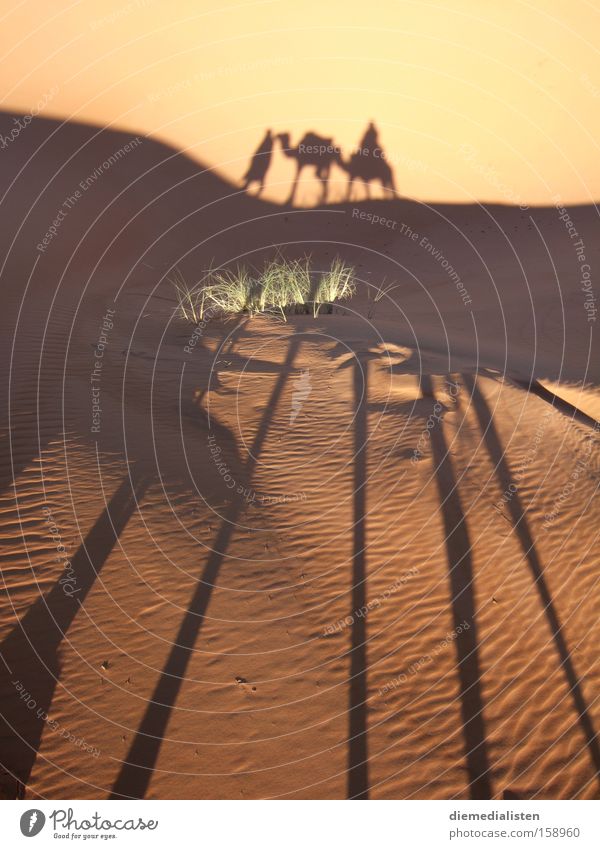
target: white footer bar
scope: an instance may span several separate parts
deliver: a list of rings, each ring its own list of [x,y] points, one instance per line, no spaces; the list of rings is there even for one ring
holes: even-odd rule
[[[597,849],[600,845],[600,801],[515,801],[508,802],[384,801],[78,801],[31,801],[0,802],[0,832],[4,846],[86,845],[188,847],[221,847],[239,845],[247,849],[323,849],[342,846],[431,848],[456,847],[570,847],[574,849]]]

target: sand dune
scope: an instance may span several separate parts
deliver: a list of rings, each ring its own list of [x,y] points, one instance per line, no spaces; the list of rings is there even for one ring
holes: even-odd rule
[[[573,243],[555,209],[440,205],[428,207],[404,199],[296,210],[254,200],[174,150],[145,138],[123,153],[132,135],[39,119],[2,155],[2,340],[9,408],[2,420],[2,514],[4,596],[0,643],[4,666],[0,681],[2,791],[6,797],[287,798],[598,798],[600,712],[598,515],[600,370]],[[210,263],[260,262],[278,248],[326,266],[336,254],[355,264],[360,280],[356,297],[330,315],[212,321],[191,344],[192,328],[174,316],[175,294],[163,275],[176,265],[193,282]],[[597,254],[594,207],[570,210],[592,263]],[[354,211],[385,215],[396,228],[369,223]],[[379,302],[373,296],[384,283],[395,285]]]

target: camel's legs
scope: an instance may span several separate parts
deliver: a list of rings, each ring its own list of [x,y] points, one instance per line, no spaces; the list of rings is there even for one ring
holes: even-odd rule
[[[347,189],[347,196],[345,200],[350,201],[352,197],[352,193],[354,185],[354,178],[350,175],[349,174]]]
[[[370,186],[369,181],[363,178],[363,183],[365,187],[366,195],[366,199],[370,201]]]
[[[286,202],[291,205],[293,203],[295,196],[299,179],[303,166],[299,161],[297,164],[296,173],[292,185],[291,191],[289,196]]]
[[[328,182],[329,174],[329,170],[328,168],[319,172],[318,173],[318,177],[321,182],[322,186],[322,191],[321,202],[325,203],[327,199]]]

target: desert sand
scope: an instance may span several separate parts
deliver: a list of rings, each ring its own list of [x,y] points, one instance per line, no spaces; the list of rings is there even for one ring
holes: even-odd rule
[[[5,798],[598,798],[600,753],[599,581],[600,361],[573,239],[556,209],[375,200],[298,209],[256,200],[175,149],[144,137],[106,170],[101,165],[135,138],[132,134],[39,118],[2,155],[2,349],[9,406],[2,414],[2,489],[3,589],[0,758]],[[165,276],[176,264],[192,283],[212,264],[261,263],[277,250],[324,267],[337,255],[356,267],[359,291],[330,315],[213,319],[197,330],[177,317],[175,293]],[[589,264],[600,261],[594,206],[569,209]],[[9,133],[13,116],[2,114],[0,131]]]

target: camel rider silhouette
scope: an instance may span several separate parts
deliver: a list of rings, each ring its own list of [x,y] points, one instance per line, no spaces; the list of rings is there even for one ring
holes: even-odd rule
[[[378,137],[378,131],[373,122],[370,122],[364,134],[360,143],[360,149],[361,155],[368,156],[374,156],[376,150],[380,149]]]

